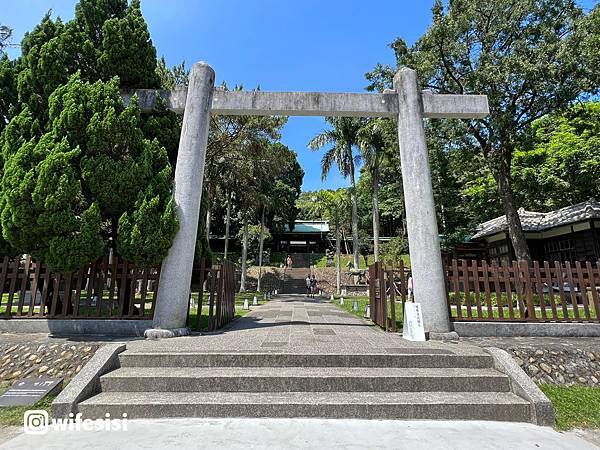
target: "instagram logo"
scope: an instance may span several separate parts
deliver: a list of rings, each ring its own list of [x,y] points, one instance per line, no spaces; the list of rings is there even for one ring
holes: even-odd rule
[[[24,426],[23,424],[25,434],[43,434],[47,433],[48,429],[49,416],[47,411],[43,410],[29,410],[24,413]]]
[[[29,410],[24,413],[23,421],[24,434],[46,434],[49,430],[62,432],[67,431],[127,431],[127,413],[123,413],[120,418],[111,418],[111,413],[106,413],[103,419],[83,419],[81,413],[70,413],[68,417],[50,418],[48,412],[44,410]]]

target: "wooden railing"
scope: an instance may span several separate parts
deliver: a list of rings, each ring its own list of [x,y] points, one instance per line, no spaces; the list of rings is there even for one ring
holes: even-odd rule
[[[201,260],[199,289],[198,296],[198,309],[196,329],[202,329],[202,312],[203,300],[205,285],[208,296],[208,331],[213,331],[223,327],[234,319],[235,315],[236,269],[235,265],[231,262],[226,260],[221,264],[210,267],[205,267],[205,261],[203,257]]]
[[[34,260],[28,255],[20,255],[12,259],[4,257],[0,266],[0,318],[61,318],[120,319],[149,319],[153,317],[160,273],[160,268],[152,269],[137,268],[134,264],[120,261],[117,257],[105,257],[74,272],[60,273],[52,273],[46,265]]]
[[[455,321],[515,321],[538,322],[598,322],[600,309],[600,261],[593,264],[589,262],[572,264],[568,262],[541,263],[534,261],[531,265],[526,261],[499,264],[482,261],[452,260],[447,268],[446,274],[448,301],[451,319]]]
[[[406,286],[406,276],[402,261],[397,269],[385,265],[380,262],[377,262],[369,266],[369,279],[370,319],[375,323],[384,329],[395,332],[397,330],[396,317],[396,301],[400,299],[404,306],[407,291]]]

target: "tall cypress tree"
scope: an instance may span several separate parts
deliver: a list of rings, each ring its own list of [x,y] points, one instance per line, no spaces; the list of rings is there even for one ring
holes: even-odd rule
[[[44,260],[55,271],[73,270],[105,253],[111,246],[117,254],[142,266],[156,266],[166,255],[177,229],[178,221],[171,194],[173,172],[163,140],[171,153],[176,145],[179,124],[173,114],[163,110],[157,112],[158,119],[141,115],[135,99],[125,108],[120,93],[123,89],[160,87],[155,50],[137,0],[128,5],[126,0],[81,0],[76,7],[74,19],[66,23],[46,15],[38,26],[23,38],[22,55],[16,63],[19,112],[8,123],[0,141],[5,170],[1,179],[0,212],[3,237],[16,249]],[[151,124],[173,127],[173,133],[158,133]]]

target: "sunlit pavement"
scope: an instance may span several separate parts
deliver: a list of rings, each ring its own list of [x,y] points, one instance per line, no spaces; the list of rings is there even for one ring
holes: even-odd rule
[[[551,428],[522,423],[489,422],[477,421],[464,422],[450,421],[392,421],[358,420],[284,419],[186,419],[132,420],[127,423],[127,431],[50,431],[46,434],[32,435],[22,434],[1,445],[1,449],[136,449],[229,448],[233,449],[274,448],[355,449],[359,448],[380,449],[402,448],[411,449],[555,449],[598,449],[591,441],[584,439],[575,432],[559,433]]]

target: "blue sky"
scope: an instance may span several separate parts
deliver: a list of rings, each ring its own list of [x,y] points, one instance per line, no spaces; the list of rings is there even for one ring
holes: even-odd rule
[[[170,66],[184,60],[189,64],[201,60],[207,61],[215,70],[218,84],[224,79],[229,85],[242,84],[248,89],[260,85],[262,90],[362,92],[367,84],[363,75],[378,63],[393,63],[393,52],[387,45],[399,35],[411,44],[426,30],[431,18],[430,10],[433,0],[380,0],[376,1],[354,0],[237,0],[142,0],[142,9],[159,56],[163,54]],[[296,117],[290,119],[283,131],[282,142],[297,152],[299,161],[305,172],[303,190],[345,186],[349,183],[333,170],[325,182],[320,180],[320,159],[323,153],[307,150],[307,142],[326,125],[321,117]],[[52,9],[54,15],[66,20],[73,17],[76,0],[2,0],[0,22],[14,28],[15,42],[19,42],[25,32],[33,28],[47,10]],[[579,1],[587,9],[595,4],[594,0]],[[10,50],[11,57],[18,56],[18,50]]]

